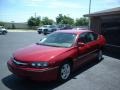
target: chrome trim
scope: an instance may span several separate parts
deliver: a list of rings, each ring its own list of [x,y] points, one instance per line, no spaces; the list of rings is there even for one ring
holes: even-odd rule
[[[95,50],[90,52],[81,56],[77,57],[78,58],[74,60],[77,61],[77,60],[82,58],[88,55],[97,51],[99,50],[97,49]]]
[[[14,58],[13,61],[13,62],[18,65],[29,65],[26,63],[20,62],[15,60]]]

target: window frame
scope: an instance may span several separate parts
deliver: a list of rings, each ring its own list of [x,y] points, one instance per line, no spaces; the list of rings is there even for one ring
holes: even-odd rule
[[[78,38],[80,41],[86,44],[92,42],[92,41],[96,41],[98,38],[98,34],[97,34],[93,32],[83,32],[85,33],[81,33]],[[90,35],[91,34],[93,36],[94,40],[92,40],[88,41],[87,39],[87,35]],[[87,41],[82,41],[80,37],[82,35],[85,34],[84,37],[86,40]],[[97,38],[95,38],[95,35],[97,35]],[[89,37],[90,36],[88,36],[88,37]]]

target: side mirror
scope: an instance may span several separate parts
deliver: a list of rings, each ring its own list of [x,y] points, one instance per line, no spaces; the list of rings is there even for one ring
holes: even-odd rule
[[[78,42],[78,46],[81,47],[85,46],[85,43],[81,42]]]

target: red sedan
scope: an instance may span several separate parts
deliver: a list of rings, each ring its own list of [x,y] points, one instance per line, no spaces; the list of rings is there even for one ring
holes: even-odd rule
[[[57,80],[66,81],[70,76],[74,70],[80,67],[83,63],[87,62],[96,58],[96,60],[101,60],[102,58],[102,50],[106,42],[103,36],[96,33],[92,31],[88,30],[59,30],[49,35],[41,40],[37,43],[18,50],[14,53],[12,57],[7,63],[9,70],[14,74],[22,78],[34,80],[46,81]]]

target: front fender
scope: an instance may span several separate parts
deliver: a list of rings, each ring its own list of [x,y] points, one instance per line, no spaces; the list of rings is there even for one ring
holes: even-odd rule
[[[78,56],[78,49],[79,48],[76,47],[72,48],[69,50],[55,57],[53,57],[55,58],[50,61],[52,65],[56,66],[60,66],[63,62],[67,61],[68,58],[73,60],[75,58]]]

